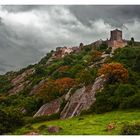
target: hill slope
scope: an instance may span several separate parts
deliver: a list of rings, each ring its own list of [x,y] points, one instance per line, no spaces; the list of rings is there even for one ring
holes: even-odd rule
[[[3,134],[16,131],[17,128],[29,125],[30,130],[30,123],[35,122],[38,120],[43,121],[49,119],[50,120],[55,119],[70,118],[81,115],[83,113],[105,113],[110,111],[119,110],[134,109],[134,114],[139,115],[136,111],[140,109],[140,45],[135,43],[135,46],[128,46],[117,49],[112,55],[111,50],[106,44],[100,44],[98,47],[94,44],[84,45],[81,43],[79,47],[65,48],[57,48],[56,51],[52,51],[45,56],[41,61],[34,65],[31,65],[17,72],[9,72],[6,74],[0,76],[0,127],[0,134]],[[70,134],[74,132],[73,130],[68,132]],[[82,133],[75,130],[77,134]],[[92,117],[90,115],[85,117],[90,118]],[[100,115],[97,115],[97,119],[100,118]],[[102,131],[95,134],[102,134]],[[134,121],[139,119],[134,117]],[[94,134],[89,131],[88,134]],[[96,118],[96,114],[92,116]],[[60,121],[62,123],[68,121]],[[86,127],[84,124],[82,128]],[[76,119],[72,119],[73,122]],[[127,119],[127,117],[123,119]]]

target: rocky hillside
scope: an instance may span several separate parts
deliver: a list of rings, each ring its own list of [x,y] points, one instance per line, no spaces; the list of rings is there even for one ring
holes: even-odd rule
[[[8,124],[0,124],[3,126],[0,130],[1,134],[5,133],[10,132],[17,128],[17,122],[20,128],[23,125],[27,125],[30,121],[34,121],[37,119],[62,119],[71,118],[75,116],[78,116],[84,113],[102,113],[118,109],[128,109],[133,108],[140,109],[140,48],[139,43],[132,45],[117,49],[112,55],[111,50],[105,43],[98,45],[94,43],[87,45],[80,43],[79,47],[70,47],[72,48],[62,47],[56,48],[56,50],[46,54],[46,56],[40,60],[37,64],[31,65],[17,72],[9,72],[4,75],[0,75],[0,115],[3,116],[1,122],[2,122],[6,115],[7,117],[7,122],[10,122],[13,115],[13,126],[9,126]],[[30,118],[30,120],[26,118]]]

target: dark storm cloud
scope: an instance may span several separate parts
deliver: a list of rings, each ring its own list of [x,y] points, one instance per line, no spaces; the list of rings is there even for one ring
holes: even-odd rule
[[[140,19],[140,6],[138,5],[114,5],[106,6],[102,5],[98,6],[87,5],[85,6],[71,6],[69,7],[72,13],[82,22],[88,25],[90,20],[93,20],[102,19],[106,22],[110,24],[112,26],[119,27],[124,26],[122,25],[129,22],[133,22],[135,18],[136,18]]]
[[[140,40],[139,34],[140,22],[139,24],[140,14],[140,6],[122,6],[118,5],[114,6],[94,6],[90,5],[82,6],[72,6],[74,5],[66,6],[56,6],[28,5],[17,5],[11,6],[6,5],[0,7],[0,58],[0,73],[9,71],[10,70],[15,70],[36,62],[47,52],[57,47],[64,46],[74,46],[79,45],[80,42],[86,43],[90,43],[98,39],[104,39],[109,38],[109,30],[116,28],[121,28],[124,32],[124,37],[129,39],[132,35],[136,40]]]

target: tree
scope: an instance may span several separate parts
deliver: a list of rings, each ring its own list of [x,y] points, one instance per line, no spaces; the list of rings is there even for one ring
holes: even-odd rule
[[[107,44],[103,43],[101,44],[100,44],[98,48],[96,49],[100,51],[104,51],[108,48]]]
[[[140,54],[138,54],[135,61],[133,68],[135,71],[139,72],[140,70]]]
[[[7,112],[7,113],[4,111],[0,110],[0,134],[6,134],[6,133],[14,131],[15,129],[23,125],[24,123],[23,117],[22,114],[21,114],[18,112],[14,110],[13,112]]]
[[[109,83],[122,82],[126,82],[128,78],[128,70],[125,68],[124,67],[122,64],[118,63],[108,63],[110,64],[105,64],[98,70],[98,74],[99,76],[103,74],[107,76]]]
[[[65,78],[57,79],[55,82],[56,85],[59,89],[59,94],[63,94],[71,88],[75,83],[74,79],[67,77],[63,77]]]
[[[56,80],[51,80],[47,82],[46,82],[38,89],[38,93],[40,97],[45,101],[43,102],[49,102],[61,96],[67,92],[75,83],[74,79],[66,77],[62,78],[60,78]]]
[[[130,38],[132,39],[128,42],[128,46],[129,44],[132,48],[135,44],[135,42],[133,37]]]
[[[96,74],[95,71],[85,70],[86,69],[82,70],[76,75],[78,83],[82,83],[86,85],[87,85],[93,82],[94,79]]]
[[[37,89],[38,94],[41,98],[41,100],[42,98],[44,102],[49,102],[54,99],[58,97],[59,97],[59,90],[57,86],[55,85],[55,81],[53,80],[51,80],[46,82],[41,86],[40,86],[38,90]]]
[[[45,68],[42,66],[38,66],[35,71],[36,76],[37,75],[44,76],[46,73]]]
[[[133,37],[131,37],[131,42],[133,47],[135,42]]]

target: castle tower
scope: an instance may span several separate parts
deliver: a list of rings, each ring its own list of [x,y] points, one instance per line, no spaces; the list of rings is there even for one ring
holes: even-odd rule
[[[122,31],[117,29],[110,31],[110,40],[108,40],[106,41],[108,45],[108,47],[111,47],[112,48],[112,52],[114,52],[115,49],[125,47],[127,45],[127,41],[123,39],[122,38]]]
[[[111,35],[110,40],[113,41],[122,41],[122,31],[117,29],[114,30],[113,29],[110,33],[110,37]]]

